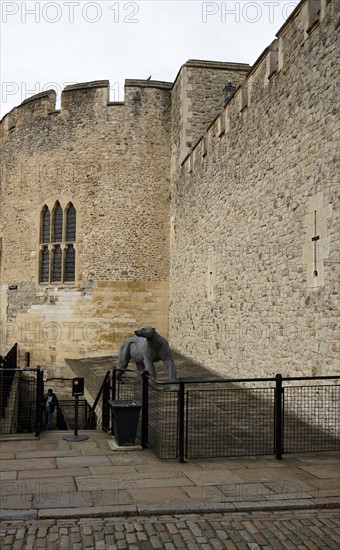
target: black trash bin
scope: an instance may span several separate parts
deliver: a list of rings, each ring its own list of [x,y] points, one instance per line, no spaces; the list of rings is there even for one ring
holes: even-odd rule
[[[114,400],[108,402],[111,409],[113,432],[116,442],[120,446],[131,446],[135,445],[135,441],[137,430],[139,416],[141,408],[141,404],[133,400]]]

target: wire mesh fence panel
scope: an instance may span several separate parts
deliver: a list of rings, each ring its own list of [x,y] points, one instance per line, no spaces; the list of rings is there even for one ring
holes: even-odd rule
[[[92,411],[92,421],[95,426],[96,430],[103,430],[104,426],[103,419],[103,395],[101,394],[98,399],[97,404],[96,402],[95,406]]]
[[[125,375],[123,382],[118,383],[116,387],[116,399],[121,400],[135,400],[141,403],[142,399],[142,378],[137,375]]]
[[[285,453],[290,453],[340,450],[340,385],[305,386],[284,387],[284,413],[283,448]]]
[[[187,390],[186,425],[186,457],[191,458],[205,458],[272,454],[274,450],[274,388],[259,388],[255,389]]]
[[[177,435],[178,397],[177,392],[168,391],[163,388],[160,389],[149,384],[149,416],[148,439],[148,446],[159,458],[166,459],[175,459],[177,456]]]
[[[6,418],[6,410],[10,396],[14,379],[15,371],[12,369],[7,368],[0,372],[0,418]]]
[[[18,411],[18,401],[17,397],[19,380],[19,374],[12,370],[6,369],[7,370],[0,373],[0,434],[4,434],[17,433]]]
[[[20,377],[18,388],[18,416],[17,433],[31,433],[35,430],[36,408],[36,379],[32,377]],[[42,403],[37,404],[41,409],[41,416],[42,414]]]

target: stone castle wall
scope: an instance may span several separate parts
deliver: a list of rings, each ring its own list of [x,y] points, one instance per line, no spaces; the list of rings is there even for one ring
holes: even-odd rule
[[[31,352],[31,364],[51,367],[49,376],[63,376],[64,358],[111,355],[137,326],[152,324],[169,339],[173,348],[228,376],[333,374],[339,372],[339,299],[339,242],[336,159],[339,137],[336,116],[336,100],[338,89],[337,42],[339,0],[303,0],[252,68],[244,64],[188,60],[181,68],[174,83],[126,80],[124,103],[109,103],[107,80],[70,86],[63,91],[60,111],[55,111],[55,94],[52,90],[32,97],[5,116],[0,125],[0,354],[18,341],[21,365],[26,352]],[[75,283],[39,284],[39,268],[41,210],[46,203],[51,209],[57,200],[64,207],[71,201],[77,210],[76,259]],[[223,88],[230,81],[239,88],[225,107]]]
[[[1,126],[2,173],[1,184],[1,347],[8,349],[13,341],[18,341],[21,358],[26,351],[32,352],[31,363],[61,367],[66,357],[112,354],[124,338],[138,326],[148,323],[154,324],[166,335],[168,330],[169,210],[170,176],[171,84],[154,82],[126,81],[125,103],[108,104],[108,81],[66,87],[63,92],[60,111],[55,111],[55,93],[47,92],[27,100],[4,119]],[[77,268],[75,284],[54,285],[38,284],[39,232],[41,210],[46,203],[51,209],[57,199],[62,204],[72,201],[77,211]],[[9,284],[17,287],[10,291]]]
[[[245,64],[196,60],[188,60],[181,68],[174,83],[172,93],[172,178],[179,169],[181,163],[208,127],[217,114],[221,113],[224,103],[224,88],[229,81],[236,87],[241,84],[251,67]]]
[[[263,54],[235,95],[184,161],[172,187],[172,229],[170,296],[170,336],[173,346],[181,352],[228,376],[282,375],[326,375],[339,374],[339,209],[336,160],[339,144],[339,129],[335,101],[339,83],[337,60],[339,1],[302,2],[279,32],[277,38]]]

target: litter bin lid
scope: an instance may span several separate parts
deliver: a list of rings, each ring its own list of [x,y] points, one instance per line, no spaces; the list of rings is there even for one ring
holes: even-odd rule
[[[116,408],[119,407],[141,407],[141,404],[138,402],[134,400],[110,400],[112,401],[108,401],[109,405]]]

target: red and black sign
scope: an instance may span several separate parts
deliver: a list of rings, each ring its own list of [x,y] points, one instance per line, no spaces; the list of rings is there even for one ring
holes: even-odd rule
[[[72,396],[83,396],[84,394],[84,378],[77,377],[72,379]]]

